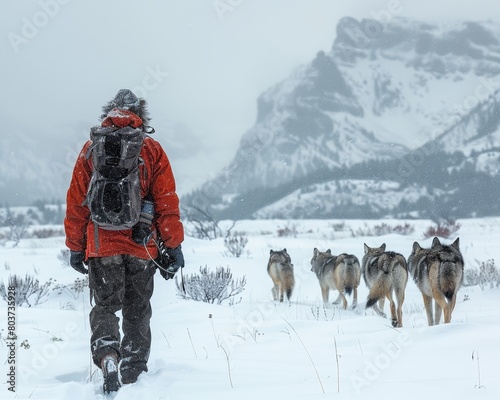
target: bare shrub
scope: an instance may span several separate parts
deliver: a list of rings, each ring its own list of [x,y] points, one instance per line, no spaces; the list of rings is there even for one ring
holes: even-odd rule
[[[53,287],[53,291],[56,291],[59,296],[63,293],[73,297],[74,299],[78,299],[80,295],[85,289],[85,288],[89,287],[89,280],[88,275],[84,275],[86,276],[82,278],[76,278],[73,284],[66,285],[62,284],[57,284]]]
[[[342,232],[346,230],[347,230],[347,226],[345,222],[343,220],[342,222],[334,223],[330,224],[331,228],[336,232]]]
[[[41,228],[32,230],[30,237],[34,238],[44,239],[48,238],[64,236],[65,234],[63,229],[43,228]]]
[[[287,224],[286,226],[282,228],[278,228],[277,232],[277,236],[280,237],[296,237],[298,233],[297,228],[295,224]]]
[[[479,285],[479,272],[477,268],[468,268],[464,269],[464,277],[463,286],[467,287],[471,286],[475,286]]]
[[[64,211],[60,202],[55,200],[50,201],[45,199],[41,199],[36,201],[35,201],[34,205],[37,209],[38,219],[41,224],[62,224],[64,217]],[[56,207],[49,205],[51,204],[57,204]],[[32,214],[36,214],[31,210]]]
[[[235,234],[226,236],[224,240],[224,244],[227,250],[226,255],[231,255],[235,257],[240,257],[243,253],[246,246],[248,242],[248,240],[243,234],[239,234],[235,232]]]
[[[374,237],[382,236],[388,234],[394,233],[402,235],[411,235],[414,231],[414,226],[407,223],[395,225],[390,225],[386,223],[382,223],[371,228],[365,227],[364,229],[360,228],[356,231],[352,231],[352,237],[365,236],[376,236]]]
[[[500,286],[500,271],[495,265],[494,259],[490,259],[485,262],[482,262],[479,267],[479,285],[482,290],[489,287],[491,289],[495,288]]]
[[[27,237],[27,232],[29,227],[31,223],[25,215],[21,214],[17,216],[13,216],[10,214],[6,219],[6,223],[9,227],[8,231],[3,233],[0,239],[0,245],[5,246],[7,242],[13,242],[11,247],[16,247],[19,243],[21,239]]]
[[[446,220],[438,222],[436,226],[432,226],[428,227],[424,234],[424,238],[439,237],[444,238],[448,238],[456,233],[460,229],[461,225],[454,220]]]
[[[184,282],[180,283],[176,276],[176,285],[179,296],[184,299],[220,304],[225,300],[237,295],[243,291],[247,282],[245,275],[240,279],[233,279],[230,268],[219,267],[214,271],[210,271],[206,265],[205,267],[200,267],[200,274],[192,274],[184,278]]]
[[[69,259],[70,261],[70,253],[69,249],[62,249],[58,255],[57,254],[57,258],[65,268],[70,266]]]
[[[72,311],[76,310],[76,306],[70,301],[68,301],[63,304],[60,305],[61,310],[72,310]]]
[[[212,240],[222,236],[222,231],[219,225],[219,220],[212,216],[210,212],[194,205],[189,205],[186,207],[182,207],[183,213],[186,217],[185,229],[188,235],[196,238]]]
[[[465,269],[464,274],[464,286],[475,286],[479,285],[483,291],[487,288],[492,289],[500,286],[500,271],[495,265],[494,259],[490,259],[485,262],[480,262],[476,260],[478,267],[474,267]]]
[[[13,287],[15,295],[15,303],[17,306],[21,306],[26,303],[29,306],[41,304],[48,300],[49,293],[49,289],[53,281],[52,279],[43,284],[40,284],[39,280],[28,274],[26,274],[25,279],[17,275],[9,275],[7,287]],[[7,303],[7,291],[3,280],[0,284],[0,295]]]

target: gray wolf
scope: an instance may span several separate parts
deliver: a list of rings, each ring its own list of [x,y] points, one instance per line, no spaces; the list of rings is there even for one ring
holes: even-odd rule
[[[270,250],[270,256],[267,268],[268,273],[274,284],[272,290],[273,300],[283,302],[285,295],[288,300],[290,300],[295,284],[293,265],[286,248],[280,251],[276,251]]]
[[[354,309],[357,305],[357,289],[359,285],[361,274],[361,270],[358,258],[351,254],[343,253],[337,256],[332,255],[330,248],[325,252],[321,252],[315,247],[313,251],[313,256],[311,260],[311,269],[317,276],[320,286],[324,304],[328,303],[330,290],[338,290],[339,294],[334,304],[343,303],[343,308],[347,309],[348,302],[343,292],[349,295],[353,292],[353,301],[352,306]]]
[[[456,303],[457,293],[463,281],[464,269],[464,263],[462,255],[459,248],[459,237],[450,245],[443,245],[436,236],[433,240],[430,250],[423,248],[415,241],[413,245],[412,252],[408,258],[408,264],[410,272],[417,286],[421,291],[427,316],[429,326],[440,324],[441,314],[444,313],[444,323],[449,323]],[[434,316],[432,309],[432,302],[434,299]]]
[[[385,298],[389,299],[392,322],[393,327],[402,327],[402,307],[405,295],[405,290],[408,279],[408,273],[406,260],[401,254],[390,251],[386,251],[386,246],[384,242],[379,248],[371,248],[364,243],[364,255],[362,261],[362,271],[364,280],[370,291],[367,299],[366,308],[372,307],[380,316],[387,317],[383,311]],[[397,310],[393,297],[394,293],[397,303]]]

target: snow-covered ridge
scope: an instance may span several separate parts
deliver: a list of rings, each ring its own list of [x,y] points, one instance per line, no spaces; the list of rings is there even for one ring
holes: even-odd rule
[[[392,197],[394,215],[400,212],[401,201],[422,204],[411,211],[423,216],[420,207],[428,204],[429,192],[446,191],[446,181],[438,188],[421,189],[431,183],[417,181],[403,172],[407,163],[413,171],[421,167],[422,154],[428,157],[430,153],[463,153],[467,160],[459,165],[441,155],[436,156],[442,163],[437,169],[460,171],[466,165],[479,173],[485,172],[490,178],[497,175],[500,113],[498,109],[500,82],[500,55],[499,28],[491,22],[458,22],[453,25],[438,25],[398,18],[380,26],[380,31],[369,31],[370,27],[378,26],[376,21],[345,18],[338,23],[337,35],[329,52],[320,51],[309,64],[298,67],[291,76],[270,88],[259,97],[257,121],[243,136],[240,147],[230,165],[212,182],[218,182],[218,196],[213,197],[209,206],[230,210],[226,217],[272,216],[291,213],[297,217],[304,208],[296,208],[292,201],[279,202],[280,197],[291,196],[294,190],[305,191],[309,185],[337,181],[343,178],[340,170],[349,175],[350,169],[372,162],[395,160],[393,167],[380,172],[378,180],[399,173],[398,182],[406,181],[397,195],[391,190],[386,194]],[[346,191],[345,196],[364,196],[364,199],[352,200],[353,204],[366,204],[369,209],[380,209],[377,200],[368,192]],[[259,195],[260,201],[249,213],[234,211],[237,203]],[[320,208],[334,210],[337,199],[315,193],[313,203],[321,203]],[[191,202],[199,201],[201,190],[186,198]],[[234,202],[217,202],[228,194]],[[436,196],[434,201],[447,203],[442,196]],[[305,211],[304,217],[314,217],[314,212]],[[384,213],[391,212],[389,208],[383,208]],[[405,185],[414,185],[411,190]]]

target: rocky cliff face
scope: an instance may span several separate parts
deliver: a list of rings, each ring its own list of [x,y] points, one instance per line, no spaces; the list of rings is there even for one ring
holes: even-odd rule
[[[336,37],[329,52],[320,51],[309,64],[297,68],[294,74],[263,93],[258,100],[258,113],[255,124],[245,133],[232,163],[216,178],[185,198],[185,203],[208,210],[222,218],[281,217],[336,217],[427,216],[441,212],[456,216],[481,215],[486,212],[484,207],[452,207],[455,197],[473,174],[475,182],[491,184],[498,172],[499,124],[500,54],[499,29],[492,23],[465,22],[450,26],[440,26],[398,18],[385,25],[372,20],[345,18],[338,23]],[[433,168],[426,180],[424,172],[430,164]]]

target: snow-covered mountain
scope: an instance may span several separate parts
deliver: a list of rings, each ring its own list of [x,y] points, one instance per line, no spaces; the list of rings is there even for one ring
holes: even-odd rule
[[[339,21],[336,37],[330,52],[320,51],[310,63],[299,68],[289,77],[263,93],[258,100],[258,113],[255,124],[245,133],[233,161],[218,176],[185,198],[185,203],[225,218],[320,217],[375,217],[386,216],[453,217],[499,213],[500,209],[486,203],[480,193],[486,189],[495,190],[499,165],[500,117],[498,101],[500,97],[500,29],[491,22],[461,22],[441,26],[399,18],[383,24],[373,20],[357,20],[347,17]],[[463,206],[464,196],[471,196]]]

